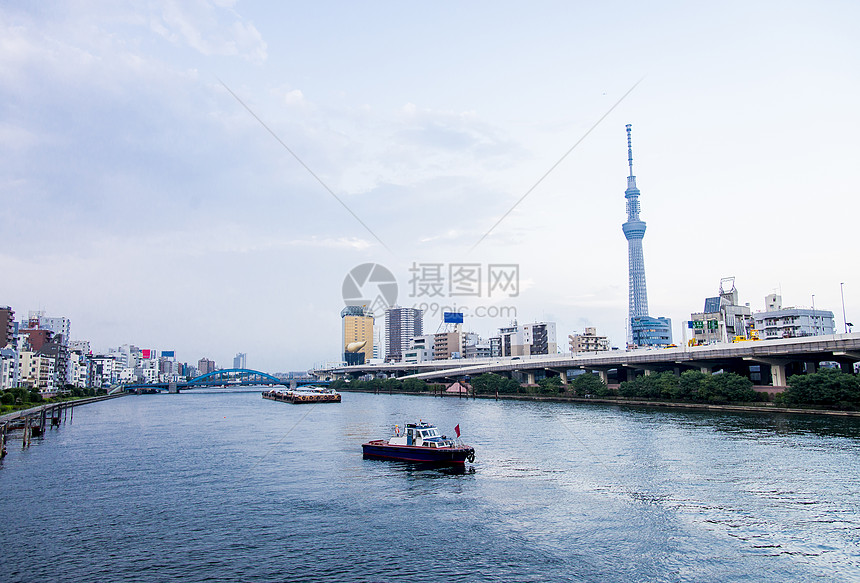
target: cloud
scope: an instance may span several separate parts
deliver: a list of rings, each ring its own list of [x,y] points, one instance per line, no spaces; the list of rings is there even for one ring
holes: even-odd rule
[[[232,4],[225,2],[209,2],[199,0],[186,2],[166,1],[162,2],[160,10],[153,10],[150,22],[151,30],[174,43],[186,45],[206,56],[240,56],[255,64],[262,64],[267,59],[267,47],[259,32],[252,23],[243,21],[232,9]]]

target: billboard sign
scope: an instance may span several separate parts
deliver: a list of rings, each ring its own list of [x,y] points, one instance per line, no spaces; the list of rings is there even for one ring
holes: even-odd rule
[[[447,324],[448,323],[452,323],[456,324],[458,323],[462,324],[464,320],[463,318],[463,314],[459,312],[443,312],[443,322]]]

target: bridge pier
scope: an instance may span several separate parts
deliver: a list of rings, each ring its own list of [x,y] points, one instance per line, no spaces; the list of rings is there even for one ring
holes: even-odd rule
[[[787,369],[791,361],[786,359],[778,359],[755,357],[744,357],[743,360],[762,363],[766,365],[770,365],[771,379],[771,385],[775,387],[783,387],[787,386]]]
[[[567,369],[561,369],[547,368],[544,369],[547,373],[555,373],[560,379],[564,387],[568,386]],[[548,377],[549,375],[545,375]]]

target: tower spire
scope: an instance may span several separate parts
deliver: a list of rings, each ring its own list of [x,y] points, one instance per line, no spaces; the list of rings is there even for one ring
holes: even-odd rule
[[[628,147],[628,155],[629,171],[629,178],[635,178],[633,171],[632,141],[631,137],[632,125],[630,124],[626,124],[627,139]]]

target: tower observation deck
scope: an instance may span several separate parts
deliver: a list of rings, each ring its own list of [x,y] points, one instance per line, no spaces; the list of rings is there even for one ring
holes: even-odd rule
[[[648,315],[648,305],[642,242],[646,228],[646,223],[639,218],[640,209],[639,198],[640,192],[636,185],[636,178],[633,172],[633,165],[631,131],[631,124],[626,124],[627,133],[629,174],[625,193],[627,212],[627,221],[621,226],[628,243],[629,267],[629,318]],[[631,338],[629,334],[628,342]]]

